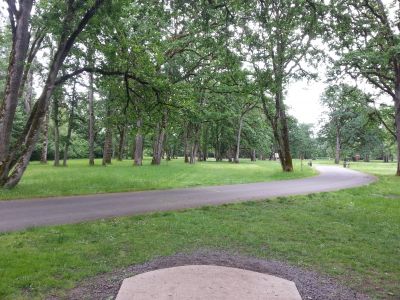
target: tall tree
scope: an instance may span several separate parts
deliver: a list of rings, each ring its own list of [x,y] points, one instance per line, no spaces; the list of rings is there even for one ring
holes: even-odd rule
[[[394,135],[397,140],[397,155],[398,159],[396,176],[400,176],[400,62],[400,53],[398,49],[400,41],[400,6],[394,7],[385,6],[381,0],[352,0],[340,1],[336,0],[331,2],[331,20],[327,32],[330,36],[328,42],[333,50],[335,50],[340,59],[335,62],[335,75],[342,73],[349,74],[352,78],[364,80],[380,91],[388,95],[393,99],[396,128]],[[331,35],[337,37],[332,40]]]
[[[17,140],[16,146],[10,145],[10,139],[15,116],[15,112],[18,102],[18,96],[21,85],[25,62],[29,45],[29,28],[33,0],[20,1],[18,9],[14,0],[9,0],[8,4],[13,41],[7,78],[7,84],[0,110],[0,187],[14,187],[20,180],[28,164],[38,138],[41,127],[57,80],[58,73],[77,38],[105,0],[99,0],[89,1],[83,5],[77,1],[68,1],[64,7],[64,13],[60,17],[60,29],[57,47],[51,62],[43,88],[42,92],[32,108],[31,112],[22,135]]]
[[[245,15],[241,17],[244,21],[243,39],[248,47],[240,51],[248,57],[253,66],[258,95],[261,100],[265,114],[273,131],[283,171],[293,171],[293,166],[290,147],[286,108],[284,104],[284,93],[291,79],[310,77],[314,75],[305,66],[305,62],[316,63],[317,53],[314,42],[320,30],[318,22],[322,14],[323,1],[306,1],[290,0],[266,1],[251,1],[248,7],[247,15],[250,14],[254,23],[250,26]]]

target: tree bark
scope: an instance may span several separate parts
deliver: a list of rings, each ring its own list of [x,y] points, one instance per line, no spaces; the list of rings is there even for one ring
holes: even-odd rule
[[[1,103],[0,110],[0,186],[4,186],[8,179],[9,172],[12,166],[9,155],[11,135],[16,110],[18,102],[18,97],[23,75],[25,59],[27,55],[29,44],[29,26],[31,10],[32,10],[33,0],[27,0],[19,4],[20,5],[18,13],[11,7],[9,7],[10,20],[16,20],[11,23],[12,35],[13,39],[12,44],[12,48],[10,53],[8,70],[4,94],[4,99]]]
[[[102,165],[104,165],[111,164],[112,160],[112,131],[110,127],[107,127],[106,129],[104,145],[103,150],[103,156]]]
[[[28,84],[26,89],[23,94],[24,102],[24,110],[27,115],[29,115],[31,111],[33,94],[33,71],[34,70],[30,69],[27,76],[27,80]]]
[[[198,143],[196,140],[192,145],[190,153],[189,164],[195,164],[196,162],[196,158],[198,151]]]
[[[198,152],[199,145],[199,141],[200,125],[197,124],[193,126],[194,131],[193,134],[193,140],[191,144],[190,152],[189,161],[190,164],[194,164],[196,163],[196,159]]]
[[[189,130],[188,126],[185,126],[184,137],[184,161],[185,163],[189,163],[188,143],[189,143]]]
[[[106,120],[106,126],[105,139],[103,149],[103,156],[102,165],[104,166],[108,164],[111,164],[112,156],[112,126],[111,121],[110,119],[112,115],[111,108],[109,103],[107,103],[107,108],[106,115],[107,113]]]
[[[203,125],[202,136],[202,147],[201,145],[202,151],[201,150],[202,155],[202,159],[203,161],[207,161],[208,157],[208,146],[209,132],[209,128],[207,125]]]
[[[119,137],[118,152],[117,159],[118,161],[122,161],[124,157],[125,146],[126,142],[126,125],[122,125],[124,126],[121,128],[119,128]]]
[[[59,103],[60,99],[59,99],[58,95],[54,95],[53,100],[53,113],[54,133],[54,166],[59,166],[60,164],[59,160],[60,158],[60,146],[59,125]]]
[[[340,152],[341,148],[340,141],[340,130],[338,126],[336,128],[336,141],[335,158],[335,164],[339,164],[340,160]]]
[[[39,161],[43,164],[47,164],[48,143],[48,135],[49,117],[49,112],[47,112],[45,116],[45,119],[42,128],[42,142],[41,161]]]
[[[167,120],[168,114],[167,110],[164,110],[162,117],[161,122],[157,124],[155,140],[154,139],[153,150],[153,155],[152,164],[155,165],[160,165],[163,153],[164,140],[167,124]]]
[[[263,106],[264,113],[270,124],[272,128],[273,135],[278,148],[277,148],[282,169],[285,172],[293,172],[293,165],[290,150],[289,135],[287,123],[287,119],[284,106],[283,99],[282,72],[282,70],[275,75],[279,79],[276,79],[277,85],[275,95],[275,112],[272,114],[268,108],[267,102],[267,98],[263,95],[264,90],[262,90],[260,94]]]
[[[94,165],[94,85],[93,74],[89,72],[89,83],[88,100],[88,104],[89,124],[89,165],[92,166]]]
[[[251,151],[251,161],[254,161],[252,162],[256,161],[256,151],[257,150],[253,149]]]
[[[236,142],[237,140],[235,156],[234,161],[235,163],[239,163],[240,148],[241,134],[243,123],[243,116],[241,115],[239,119],[239,126],[238,128]]]
[[[77,104],[76,93],[76,84],[74,81],[73,86],[72,95],[72,99],[70,103],[70,109],[68,122],[68,126],[66,140],[64,149],[63,162],[63,166],[67,166],[68,155],[69,149],[71,142],[71,138],[74,121],[75,115],[75,109]]]
[[[395,90],[395,95],[394,99],[395,107],[395,119],[396,129],[397,149],[397,167],[396,176],[400,176],[400,62],[398,62],[397,67],[395,71],[396,75]]]
[[[137,121],[137,131],[135,139],[135,143],[134,160],[134,165],[138,166],[142,166],[143,150],[143,143],[142,126],[142,122],[143,122],[141,118],[140,117]]]
[[[281,131],[281,142],[280,151],[281,149],[280,159],[282,166],[283,171],[288,172],[292,172],[293,170],[293,165],[290,150],[289,133],[287,124],[287,120],[285,112],[285,107],[284,109],[283,104],[282,102],[282,106],[280,109],[280,115],[279,120]]]

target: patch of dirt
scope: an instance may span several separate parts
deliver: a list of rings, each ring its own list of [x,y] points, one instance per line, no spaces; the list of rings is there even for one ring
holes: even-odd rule
[[[85,281],[69,292],[66,299],[78,300],[87,299],[106,300],[115,298],[118,292],[123,279],[142,273],[159,269],[187,265],[215,265],[239,268],[274,275],[295,282],[296,285],[303,300],[315,300],[319,299],[324,300],[365,300],[370,298],[366,295],[359,293],[341,285],[329,278],[320,274],[289,265],[283,262],[259,259],[251,257],[246,257],[226,252],[220,251],[203,250],[188,254],[186,253],[181,253],[166,257],[158,258],[140,265],[134,265],[92,278]]]

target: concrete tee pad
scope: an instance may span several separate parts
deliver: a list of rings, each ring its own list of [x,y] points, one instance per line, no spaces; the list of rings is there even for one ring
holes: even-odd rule
[[[190,265],[157,270],[144,273],[125,279],[122,284],[118,294],[116,300],[148,300],[152,299],[163,300],[180,299],[178,300],[195,299],[220,300],[224,299],[235,300],[301,300],[301,297],[294,283],[294,282],[266,274],[235,268],[205,265]]]

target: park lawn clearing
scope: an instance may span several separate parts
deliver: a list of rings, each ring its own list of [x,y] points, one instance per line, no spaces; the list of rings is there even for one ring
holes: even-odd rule
[[[400,195],[400,178],[391,175],[395,170],[394,165],[368,164],[359,163],[351,166],[373,173],[379,177],[379,181],[371,185],[337,192],[313,194],[305,196],[282,197],[258,202],[249,202],[171,212],[154,213],[139,216],[115,218],[77,224],[34,228],[19,232],[0,234],[0,299],[30,299],[64,295],[83,280],[124,267],[145,262],[159,256],[167,256],[179,252],[190,252],[199,249],[210,249],[235,252],[244,255],[284,261],[293,265],[327,274],[345,285],[378,298],[396,299],[400,294],[400,270],[398,263],[400,256],[400,200],[392,195]]]
[[[96,166],[88,167],[88,160],[70,160],[67,167],[54,167],[50,161],[46,166],[36,162],[31,163],[20,184],[11,190],[0,190],[0,200],[36,198],[41,197],[83,195],[101,193],[123,192],[203,186],[235,184],[302,178],[316,175],[316,171],[307,166],[305,162],[303,168],[300,167],[300,161],[294,161],[295,171],[291,173],[282,173],[279,161],[261,161],[253,162],[243,158],[239,164],[230,163],[226,161],[222,162],[209,161],[205,162],[198,162],[193,165],[185,164],[182,158],[164,162],[159,166],[150,165],[150,159],[146,158],[142,167],[134,167],[132,160],[120,161],[113,161],[113,164],[106,167],[101,166],[101,160],[96,160]]]

